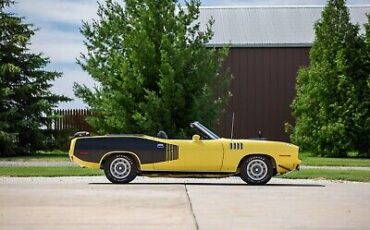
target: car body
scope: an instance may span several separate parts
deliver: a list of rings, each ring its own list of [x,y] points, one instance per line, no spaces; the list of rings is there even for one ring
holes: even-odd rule
[[[72,161],[83,167],[98,169],[104,169],[106,177],[113,183],[127,183],[134,179],[136,175],[159,176],[195,177],[217,177],[238,175],[249,184],[266,184],[272,176],[285,173],[299,168],[300,161],[298,157],[299,148],[293,144],[282,142],[253,139],[228,139],[219,137],[199,122],[194,122],[190,124],[198,134],[193,135],[192,139],[167,139],[164,133],[158,137],[143,135],[121,135],[87,136],[81,135],[71,140],[69,154]]]

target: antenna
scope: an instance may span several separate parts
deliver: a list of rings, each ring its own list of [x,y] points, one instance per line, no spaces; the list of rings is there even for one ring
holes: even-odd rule
[[[234,120],[234,111],[232,115],[232,120],[231,133],[231,142],[233,138],[233,134]]]

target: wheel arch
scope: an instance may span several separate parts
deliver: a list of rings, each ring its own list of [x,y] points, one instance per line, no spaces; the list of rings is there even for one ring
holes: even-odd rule
[[[262,156],[266,157],[271,160],[272,165],[274,172],[273,170],[273,175],[276,175],[277,173],[277,166],[276,161],[274,157],[268,154],[264,153],[251,153],[247,154],[243,157],[241,159],[238,164],[237,169],[237,174],[241,173],[240,172],[240,168],[243,161],[250,157],[255,156]]]
[[[104,164],[109,157],[113,155],[117,155],[119,154],[126,155],[132,158],[135,162],[138,170],[140,171],[141,169],[141,164],[140,160],[137,155],[133,152],[129,151],[112,151],[104,154],[99,163],[101,169],[103,168]]]

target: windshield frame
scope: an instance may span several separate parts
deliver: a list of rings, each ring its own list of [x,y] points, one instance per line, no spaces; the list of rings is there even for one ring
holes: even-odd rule
[[[192,123],[191,122],[190,127],[191,127],[196,129],[205,135],[209,137],[209,139],[215,140],[216,139],[220,139],[220,137],[209,129],[200,123],[201,122],[196,121]]]

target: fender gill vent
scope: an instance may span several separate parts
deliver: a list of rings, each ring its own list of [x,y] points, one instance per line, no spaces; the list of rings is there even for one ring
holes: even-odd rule
[[[235,142],[231,142],[230,145],[230,149],[235,150],[242,150],[243,148],[243,143]]]
[[[177,145],[167,144],[166,145],[166,161],[168,161],[177,160],[178,158],[178,147]]]

